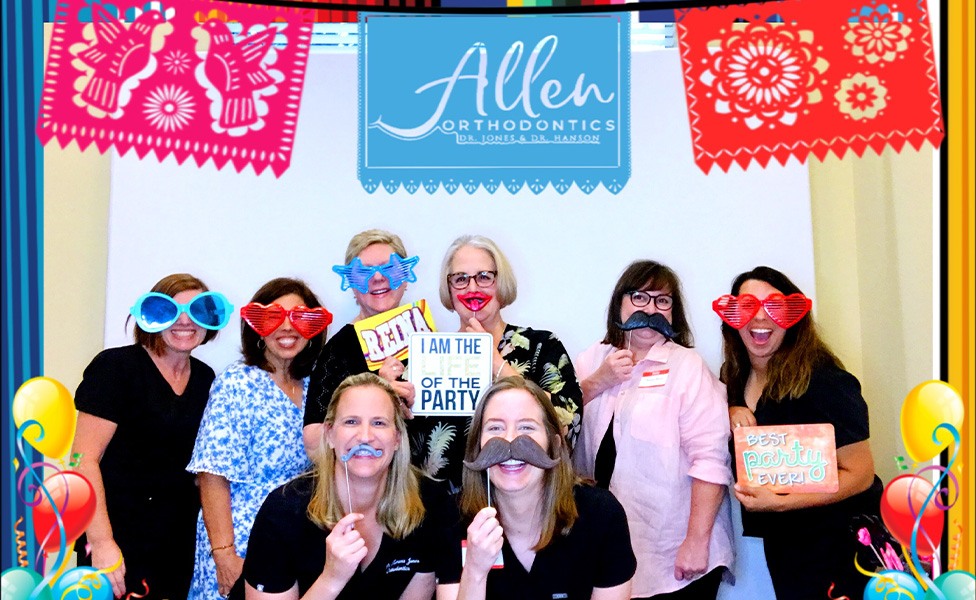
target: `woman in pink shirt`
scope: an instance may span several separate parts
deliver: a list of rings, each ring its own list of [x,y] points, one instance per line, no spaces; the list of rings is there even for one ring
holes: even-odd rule
[[[581,353],[574,365],[581,382],[585,407],[581,437],[573,455],[579,474],[594,478],[599,486],[608,487],[625,508],[638,565],[632,586],[632,597],[663,599],[714,599],[724,573],[731,568],[733,557],[732,530],[727,486],[731,483],[728,418],[725,389],[692,347],[692,336],[685,316],[679,280],[673,271],[660,263],[645,260],[631,263],[618,280],[608,306],[606,338]]]

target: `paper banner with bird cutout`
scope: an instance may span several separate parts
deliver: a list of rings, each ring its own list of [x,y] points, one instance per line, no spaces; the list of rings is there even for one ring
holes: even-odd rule
[[[38,136],[44,144],[55,138],[63,148],[74,140],[82,150],[93,144],[102,153],[113,147],[123,156],[132,148],[141,159],[151,152],[161,161],[171,154],[180,165],[190,156],[199,166],[212,159],[218,170],[230,162],[238,172],[249,164],[259,174],[269,167],[278,177],[289,167],[312,29],[308,10],[204,0],[172,0],[161,10],[148,10],[143,2],[90,3],[83,0],[71,0],[59,5],[51,43],[37,125]]]

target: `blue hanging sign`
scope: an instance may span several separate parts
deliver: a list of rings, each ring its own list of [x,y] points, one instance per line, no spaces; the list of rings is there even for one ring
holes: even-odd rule
[[[537,194],[549,184],[563,194],[574,184],[587,194],[601,184],[612,193],[619,193],[630,177],[630,13],[529,16],[415,16],[360,13],[359,76],[359,179],[369,193],[381,186],[392,193],[402,185],[411,194],[421,187],[432,193],[442,185],[451,194],[461,186],[470,194],[483,185],[490,193],[503,184],[512,194],[526,185]]]

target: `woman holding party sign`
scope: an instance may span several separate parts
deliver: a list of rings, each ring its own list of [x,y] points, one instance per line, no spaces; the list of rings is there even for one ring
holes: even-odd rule
[[[311,376],[304,420],[304,438],[306,449],[312,457],[321,444],[321,427],[334,391],[342,381],[351,375],[368,372],[369,368],[364,357],[354,323],[398,307],[410,282],[416,281],[413,269],[419,259],[415,256],[409,257],[402,241],[397,235],[383,230],[373,229],[356,234],[346,248],[345,265],[336,265],[333,269],[342,279],[342,290],[351,289],[360,310],[353,322],[342,327],[326,344],[315,363]],[[391,384],[408,409],[412,405],[415,391],[412,384],[402,379],[407,366],[394,357],[387,357],[378,374]]]
[[[349,377],[336,388],[325,418],[324,433],[327,449],[319,454],[314,473],[291,482],[269,494],[255,521],[244,567],[247,600],[332,599],[429,600],[438,584],[457,583],[461,569],[444,549],[456,537],[457,509],[443,485],[419,477],[411,465],[403,410],[397,392],[383,379],[369,372]]]
[[[581,420],[582,396],[572,364],[563,345],[552,332],[507,324],[500,311],[516,300],[517,290],[516,278],[508,260],[493,240],[480,235],[465,235],[454,240],[447,251],[441,268],[440,299],[445,308],[458,314],[460,332],[486,332],[492,335],[494,347],[492,365],[494,379],[518,375],[537,383],[549,395],[560,419],[561,427],[570,443],[577,438]],[[467,417],[417,417],[410,422],[412,438],[420,441],[414,449],[416,462],[432,477],[445,477],[456,485],[460,483],[464,446],[463,437],[468,425]],[[417,451],[426,452],[425,456],[416,456]]]
[[[574,459],[581,474],[595,479],[600,487],[608,487],[626,509],[638,565],[633,584],[633,597],[715,599],[722,577],[733,562],[730,504],[727,487],[731,482],[725,390],[692,347],[679,280],[671,269],[655,261],[643,260],[630,264],[617,281],[607,311],[607,332],[604,340],[584,351],[576,361],[586,404],[583,432]]]
[[[820,338],[810,313],[811,302],[787,276],[772,268],[761,266],[735,277],[730,294],[717,299],[712,306],[722,319],[724,362],[720,373],[728,389],[730,427],[830,423],[834,428],[839,486],[836,493],[808,493],[776,494],[765,488],[736,484],[735,493],[743,508],[743,534],[763,538],[766,558],[777,597],[801,600],[828,597],[861,596],[869,579],[856,570],[853,559],[860,545],[850,525],[856,515],[878,515],[882,490],[881,480],[875,475],[869,439],[868,410],[856,378],[844,370],[841,362]]]
[[[149,593],[147,598],[186,598],[193,569],[193,521],[201,505],[192,475],[185,471],[214,376],[214,370],[190,355],[195,348],[211,340],[229,321],[234,309],[223,295],[209,291],[204,283],[190,274],[174,274],[163,278],[129,310],[136,323],[134,345],[104,350],[88,366],[74,398],[79,415],[72,453],[82,455],[77,470],[91,482],[97,499],[95,515],[85,534],[76,543],[79,564],[106,570],[115,596]]]
[[[289,278],[276,278],[264,284],[241,310],[241,343],[243,358],[228,367],[214,382],[187,470],[198,474],[202,508],[197,524],[196,564],[189,598],[210,600],[228,595],[241,574],[251,528],[258,510],[268,493],[310,468],[301,437],[302,420],[309,373],[333,317],[303,281]]]
[[[459,585],[439,589],[438,600],[500,598],[623,600],[630,597],[631,579],[635,570],[635,557],[631,546],[626,517],[620,503],[607,491],[578,483],[574,475],[561,421],[549,397],[539,386],[520,377],[506,377],[491,385],[477,406],[467,441],[461,511],[470,519],[464,549],[458,558],[464,563]]]

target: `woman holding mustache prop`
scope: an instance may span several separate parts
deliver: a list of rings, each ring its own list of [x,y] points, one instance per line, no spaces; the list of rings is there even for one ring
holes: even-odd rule
[[[643,260],[628,265],[613,290],[607,313],[607,333],[604,340],[581,353],[576,362],[586,405],[583,432],[573,458],[580,473],[611,491],[625,508],[638,561],[632,589],[634,598],[679,599],[715,599],[722,578],[733,562],[732,528],[728,490],[731,478],[725,389],[692,347],[692,336],[685,316],[679,280],[671,269],[655,261]]]
[[[517,293],[516,279],[510,263],[495,242],[485,236],[465,235],[454,240],[447,251],[441,268],[440,301],[449,310],[458,314],[460,332],[486,332],[492,335],[494,347],[492,366],[495,380],[516,374],[536,383],[549,395],[560,419],[561,428],[571,444],[578,434],[581,418],[582,396],[571,361],[562,343],[552,332],[507,324],[501,314],[501,310],[515,301]],[[416,417],[409,425],[417,465],[431,477],[445,478],[456,487],[460,486],[464,451],[464,435],[469,419],[465,417]]]
[[[451,553],[464,564],[458,586],[443,586],[438,591],[438,600],[465,599],[564,599],[623,600],[630,597],[630,581],[636,567],[625,516],[620,503],[604,490],[580,484],[574,475],[560,420],[550,399],[539,386],[520,377],[505,377],[491,386],[478,403],[467,442],[461,510],[470,521],[463,547]]]
[[[406,428],[399,397],[393,387],[383,379],[369,372],[349,377],[338,386],[329,405],[324,424],[325,451],[320,454],[312,475],[294,480],[271,493],[257,514],[243,571],[247,600],[347,599],[352,600],[429,600],[440,585],[459,581],[460,569],[445,550],[456,536],[457,508],[442,484],[420,477],[410,465]]]

